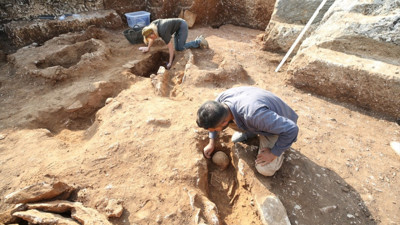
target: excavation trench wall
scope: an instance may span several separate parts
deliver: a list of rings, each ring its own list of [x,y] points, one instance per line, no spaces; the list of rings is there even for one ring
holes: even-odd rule
[[[327,1],[299,47],[299,51],[289,67],[290,83],[299,88],[343,102],[348,102],[379,114],[399,119],[400,113],[398,108],[400,73],[398,49],[399,45],[399,7],[393,2],[362,4],[347,0]],[[160,1],[95,0],[91,1],[75,0],[66,3],[41,1],[29,2],[21,0],[15,0],[0,4],[0,60],[4,62],[10,46],[18,48],[34,43],[41,44],[52,38],[68,32],[76,32],[84,30],[91,26],[118,29],[128,26],[124,13],[142,10],[151,12],[151,21],[159,18],[178,17],[182,10],[190,10],[197,15],[195,25],[209,25],[215,28],[227,23],[258,29],[265,29],[263,49],[270,51],[286,52],[321,1],[317,0],[296,3],[305,10],[293,10],[300,13],[289,13],[288,9],[293,8],[293,1],[255,0],[216,1],[184,0]],[[61,15],[69,15],[63,20],[58,20]],[[341,54],[340,58],[334,57]],[[365,65],[375,65],[370,67]]]
[[[233,24],[258,29],[265,29],[270,19],[275,1],[273,0],[239,0],[231,1],[225,0],[221,1],[213,0],[202,1],[198,0],[174,0],[170,1],[148,0],[133,0],[135,1],[121,0],[114,1],[108,0],[95,0],[91,1],[77,0],[68,1],[67,3],[62,3],[58,1],[33,1],[15,0],[5,3],[0,3],[0,29],[2,32],[2,40],[7,39],[18,48],[35,42],[40,43],[66,32],[85,30],[90,24],[99,27],[114,28],[127,27],[125,13],[139,11],[143,10],[151,13],[151,21],[160,18],[165,18],[178,17],[182,10],[189,10],[197,15],[195,24],[204,25],[210,25],[214,27],[218,27],[224,24]],[[64,15],[66,15],[65,19],[61,20],[59,18]],[[8,46],[2,46],[3,49]]]

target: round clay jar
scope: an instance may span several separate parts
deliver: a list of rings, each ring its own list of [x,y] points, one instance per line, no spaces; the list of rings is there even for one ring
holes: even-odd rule
[[[215,153],[212,158],[212,162],[214,163],[222,170],[226,169],[229,164],[229,157],[224,152],[220,151],[219,151]]]

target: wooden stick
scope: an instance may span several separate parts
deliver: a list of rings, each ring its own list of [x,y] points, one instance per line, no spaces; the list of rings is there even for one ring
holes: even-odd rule
[[[312,23],[315,18],[318,14],[321,8],[323,7],[327,0],[323,0],[319,6],[316,10],[313,15],[303,29],[295,41],[292,45],[291,47],[282,60],[276,69],[275,72],[278,72],[280,68],[284,63],[287,59],[291,53],[303,36],[306,31]]]

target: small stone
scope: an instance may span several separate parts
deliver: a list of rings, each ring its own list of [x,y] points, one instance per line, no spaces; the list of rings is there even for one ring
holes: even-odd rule
[[[122,215],[123,211],[123,209],[122,202],[115,199],[111,199],[108,203],[105,209],[107,217],[111,217],[118,218]]]
[[[108,103],[112,102],[113,98],[107,98],[105,102],[106,104],[110,104]]]
[[[350,218],[355,218],[355,216],[351,214],[347,214],[347,217]]]
[[[6,138],[6,135],[2,134],[0,134],[0,140],[2,140]]]
[[[166,70],[165,67],[161,66],[160,66],[157,72],[157,74],[164,74]]]
[[[395,152],[396,154],[400,156],[400,142],[394,141],[390,142],[391,149],[392,148]]]
[[[335,210],[337,207],[336,205],[331,205],[333,206],[328,206],[321,208],[320,209],[321,212],[324,213],[329,213]]]

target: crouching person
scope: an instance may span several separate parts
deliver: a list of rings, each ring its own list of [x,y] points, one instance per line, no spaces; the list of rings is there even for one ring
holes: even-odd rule
[[[299,129],[297,124],[298,115],[285,102],[275,95],[265,90],[254,87],[239,87],[229,89],[219,94],[215,101],[207,101],[198,109],[197,116],[197,125],[209,131],[209,143],[204,149],[204,157],[210,158],[216,144],[216,140],[217,132],[221,131],[228,127],[237,130],[232,137],[232,142],[241,142],[258,135],[260,142],[258,154],[255,161],[257,171],[264,176],[272,176],[282,166],[284,152],[296,141]]]

